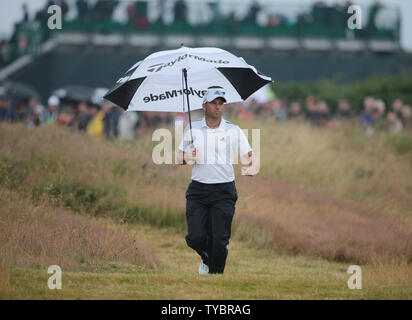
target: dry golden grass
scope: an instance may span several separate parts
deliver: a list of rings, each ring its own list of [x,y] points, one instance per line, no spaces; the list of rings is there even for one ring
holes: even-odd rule
[[[407,191],[412,188],[411,164],[406,157],[397,154],[386,146],[386,136],[365,137],[360,134],[343,131],[333,132],[311,128],[305,124],[289,123],[282,125],[269,121],[244,125],[240,123],[241,128],[261,128],[262,146],[269,146],[261,149],[262,167],[258,177],[242,177],[238,175],[236,181],[239,193],[235,222],[234,236],[259,246],[296,253],[301,252],[339,261],[379,261],[397,259],[400,263],[412,261],[412,230],[410,197]],[[144,221],[156,225],[171,226],[185,230],[184,212],[185,202],[184,193],[190,178],[190,168],[186,166],[153,164],[151,157],[152,147],[158,143],[151,141],[151,131],[134,142],[105,142],[97,144],[86,136],[56,127],[42,128],[30,131],[22,126],[4,124],[0,128],[0,149],[1,159],[0,176],[2,183],[10,188],[16,188],[26,196],[81,212],[119,217],[124,221]],[[150,208],[141,212],[139,208]]]
[[[392,143],[396,137],[383,133],[378,133],[372,136],[365,136],[355,129],[350,128],[334,131],[323,129],[313,128],[307,124],[292,122],[281,124],[269,120],[250,124],[239,125],[246,128],[261,128],[261,167],[260,176],[288,182],[292,184],[322,191],[329,195],[353,199],[374,205],[396,214],[412,216],[412,132],[403,132],[405,155],[395,152]]]
[[[190,178],[190,168],[186,166],[153,165],[151,157],[152,143],[150,131],[133,143],[120,141],[96,143],[86,136],[56,127],[29,130],[20,125],[0,124],[0,278],[1,284],[0,297],[10,298],[85,299],[109,298],[180,299],[206,298],[229,299],[285,299],[394,298],[411,299],[411,209],[408,191],[411,186],[412,172],[407,157],[394,153],[386,144],[386,136],[377,136],[371,140],[360,135],[316,130],[304,125],[291,123],[280,125],[268,121],[240,127],[261,128],[262,144],[271,146],[262,152],[262,170],[256,178],[237,176],[236,182],[239,195],[226,275],[201,278],[195,272],[200,258],[184,243],[184,193]],[[51,264],[60,264],[65,272],[63,290],[48,291],[45,267]],[[347,267],[354,263],[362,265],[363,289],[359,291],[347,290]],[[118,222],[130,221],[144,222],[155,226],[135,224],[114,224],[112,217]],[[127,266],[115,265],[123,260]]]
[[[68,271],[73,270],[96,271],[105,263],[112,261],[126,263],[140,267],[153,268],[157,265],[153,252],[153,248],[149,245],[141,242],[138,236],[129,233],[126,226],[117,225],[107,220],[92,218],[80,215],[76,215],[61,208],[54,208],[44,203],[34,206],[31,202],[14,191],[10,191],[0,188],[0,195],[1,202],[0,209],[0,277],[2,284],[2,290],[8,291],[10,284],[9,268],[14,266],[38,268],[46,268],[51,265],[58,265],[63,269]]]
[[[319,192],[295,187],[288,184],[266,179],[251,179],[247,182],[243,181],[237,184],[241,191],[237,208],[238,222],[236,231],[238,236],[245,240],[267,247],[271,247],[277,250],[283,247],[292,252],[303,252],[309,254],[313,254],[338,261],[354,261],[363,262],[387,259],[397,259],[408,262],[412,262],[412,231],[410,219],[389,214],[370,206],[345,199],[331,197]]]

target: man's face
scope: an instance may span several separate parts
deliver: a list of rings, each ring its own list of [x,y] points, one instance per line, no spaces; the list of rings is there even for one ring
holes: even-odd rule
[[[224,100],[221,98],[217,98],[210,102],[204,103],[202,107],[205,111],[205,116],[212,119],[220,119],[222,116],[224,109]]]

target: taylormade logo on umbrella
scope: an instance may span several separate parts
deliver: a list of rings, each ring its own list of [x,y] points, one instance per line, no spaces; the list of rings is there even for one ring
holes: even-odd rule
[[[165,63],[161,63],[150,66],[147,70],[149,72],[157,72],[166,67],[170,67],[174,65],[177,62],[179,62],[187,58],[192,58],[196,60],[210,63],[219,64],[229,64],[229,61],[225,60],[213,60],[202,57],[195,55],[187,54],[185,54],[180,56],[176,59],[172,61]]]
[[[175,98],[184,94],[195,96],[202,98],[207,91],[208,90],[196,90],[191,87],[189,89],[179,90],[174,90],[166,91],[163,93],[157,95],[155,94],[150,93],[150,95],[143,98],[143,101],[146,103],[152,102],[160,100],[163,100]]]
[[[224,89],[227,102],[240,102],[246,99],[264,85],[270,83],[271,79],[257,72],[256,68],[248,64],[244,59],[219,48],[208,47],[204,48],[194,48],[182,47],[175,50],[168,50],[155,53],[138,62],[129,69],[124,76],[120,78],[110,91],[104,97],[126,110],[133,111],[182,112],[191,110],[201,109],[202,101],[207,89],[216,86]]]

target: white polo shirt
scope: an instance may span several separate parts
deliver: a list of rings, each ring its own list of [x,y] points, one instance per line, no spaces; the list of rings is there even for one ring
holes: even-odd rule
[[[208,127],[204,118],[198,120],[192,121],[192,131],[194,143],[194,147],[197,151],[197,161],[192,167],[192,180],[207,184],[233,182],[235,179],[233,163],[239,163],[239,156],[243,156],[252,150],[244,133],[238,126],[226,120],[222,116],[219,128],[213,129]],[[190,130],[188,124],[184,131],[182,139],[178,148],[182,151],[186,151],[190,144]]]

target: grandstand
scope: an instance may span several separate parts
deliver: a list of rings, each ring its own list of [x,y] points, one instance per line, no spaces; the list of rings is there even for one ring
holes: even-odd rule
[[[363,8],[366,13],[362,30],[348,30],[346,23],[348,17],[347,6],[343,3],[339,6],[328,6],[315,3],[298,6],[287,4],[281,6],[261,1],[260,5],[253,3],[249,6],[239,6],[236,2],[224,1],[218,7],[216,1],[176,1],[174,7],[171,1],[117,1],[104,0],[95,2],[101,6],[86,10],[78,6],[76,1],[67,1],[68,5],[62,30],[49,30],[46,26],[47,17],[45,9],[37,14],[35,20],[18,23],[11,40],[12,58],[0,70],[0,81],[6,78],[27,83],[36,88],[43,97],[52,89],[73,83],[96,87],[107,87],[131,65],[151,52],[164,49],[178,47],[183,43],[187,46],[212,46],[221,47],[241,56],[278,81],[311,81],[324,78],[345,82],[365,78],[376,73],[399,73],[406,71],[412,60],[411,56],[403,53],[399,41],[401,23],[398,9],[391,7],[377,7]]]

